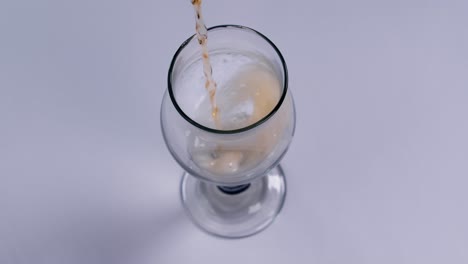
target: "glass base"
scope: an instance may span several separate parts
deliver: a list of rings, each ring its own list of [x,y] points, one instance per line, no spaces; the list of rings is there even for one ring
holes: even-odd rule
[[[271,224],[280,211],[284,202],[286,193],[286,184],[283,171],[279,165],[264,176],[258,178],[246,185],[231,187],[225,187],[199,180],[187,173],[184,173],[181,185],[181,192],[182,202],[188,214],[194,223],[203,230],[213,235],[226,238],[239,238],[253,235],[263,230]]]

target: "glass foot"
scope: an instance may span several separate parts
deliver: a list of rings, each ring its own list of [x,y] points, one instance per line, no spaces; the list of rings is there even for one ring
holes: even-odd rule
[[[226,238],[239,238],[253,235],[263,230],[272,223],[275,218],[280,211],[284,202],[286,193],[286,184],[283,171],[279,165],[266,174],[245,185],[229,187],[224,186],[220,186],[200,180],[184,172],[181,185],[181,192],[182,202],[188,214],[194,223],[203,230],[213,235]]]

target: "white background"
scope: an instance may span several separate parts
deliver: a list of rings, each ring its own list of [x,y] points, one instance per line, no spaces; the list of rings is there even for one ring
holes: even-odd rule
[[[354,1],[204,0],[204,14],[208,25],[232,23],[250,26],[267,35],[282,50],[289,68],[291,90],[296,100],[297,130],[291,148],[282,163],[287,174],[288,192],[285,207],[273,225],[256,236],[239,240],[225,240],[209,236],[198,230],[183,213],[178,194],[181,170],[166,150],[159,127],[159,106],[165,89],[168,66],[175,49],[194,31],[194,16],[188,0],[40,0],[1,0],[0,5],[0,264],[72,264],[257,263],[381,264],[386,263],[468,263],[468,5],[466,1]]]

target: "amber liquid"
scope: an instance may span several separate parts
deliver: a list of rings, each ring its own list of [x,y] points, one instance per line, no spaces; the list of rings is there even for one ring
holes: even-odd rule
[[[243,65],[240,70],[218,88],[217,101],[222,107],[219,123],[224,130],[232,130],[244,128],[257,122],[269,114],[276,105],[281,96],[281,83],[272,69],[266,66],[260,57],[257,59]],[[279,143],[283,138],[285,127],[288,123],[284,116],[284,112],[279,112],[267,123],[256,129],[254,133],[246,133],[242,139],[234,141],[220,141],[213,146],[212,142],[204,142],[204,138],[198,138],[191,151],[194,162],[202,168],[217,175],[227,175],[245,172],[258,166]],[[210,113],[208,98],[202,102],[195,118],[198,122],[207,126],[214,124],[206,119]]]
[[[217,85],[212,76],[212,68],[209,56],[207,44],[208,34],[206,26],[203,20],[201,9],[201,4],[202,0],[192,0],[196,16],[196,33],[202,52],[203,68],[205,79],[205,89],[208,91],[211,105],[211,114],[217,129],[221,129],[218,114],[218,107],[216,103],[216,89]]]
[[[217,85],[212,76],[212,66],[207,46],[207,30],[201,12],[201,0],[192,0],[196,15],[196,35],[201,48],[203,69],[205,80],[205,87],[209,95],[200,105],[194,118],[200,124],[220,130],[232,130],[244,128],[257,122],[270,113],[277,103],[281,95],[281,83],[271,66],[264,57],[251,54],[212,54],[214,58],[222,56],[233,64],[242,56],[249,58],[250,62],[239,65],[239,71],[217,89]],[[195,137],[190,151],[194,162],[200,167],[216,175],[233,175],[251,170],[263,162],[282,139],[287,124],[284,113],[278,113],[276,117],[261,129],[252,134],[245,135],[245,139],[231,142],[227,141],[216,142],[211,140],[205,141],[204,137]],[[217,105],[217,101],[222,107],[221,112]],[[211,116],[211,121],[205,118]]]

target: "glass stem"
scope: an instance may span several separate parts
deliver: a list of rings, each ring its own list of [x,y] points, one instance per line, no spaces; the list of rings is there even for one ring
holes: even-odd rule
[[[226,194],[230,195],[234,195],[239,194],[245,191],[249,188],[251,184],[249,183],[246,184],[233,186],[217,186],[220,191]]]

